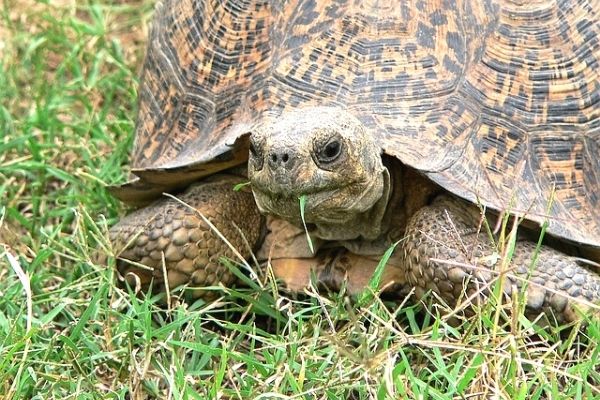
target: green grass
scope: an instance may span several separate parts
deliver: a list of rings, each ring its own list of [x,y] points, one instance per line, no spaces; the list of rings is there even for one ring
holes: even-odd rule
[[[596,319],[574,329],[542,328],[521,317],[508,318],[507,307],[494,298],[472,318],[457,317],[450,325],[441,306],[384,303],[376,296],[362,296],[358,305],[342,295],[326,298],[313,292],[297,299],[276,291],[268,278],[251,284],[249,289],[223,290],[217,302],[174,303],[168,310],[149,298],[140,299],[116,286],[112,267],[94,262],[97,250],[107,246],[106,231],[125,210],[104,188],[106,184],[125,181],[135,117],[137,78],[153,6],[151,1],[90,2],[76,6],[70,1],[5,0],[0,7],[0,385],[0,398],[26,399],[259,398],[357,399],[416,398],[422,399],[481,398],[521,399],[600,398],[599,345],[600,325]]]

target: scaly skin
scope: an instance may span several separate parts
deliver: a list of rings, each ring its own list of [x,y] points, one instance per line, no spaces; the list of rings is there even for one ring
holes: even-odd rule
[[[495,256],[495,249],[487,235],[478,229],[480,214],[477,207],[455,197],[441,196],[431,205],[422,208],[410,219],[400,251],[404,261],[407,283],[415,287],[417,296],[422,296],[428,289],[438,294],[451,305],[459,298],[480,291],[479,301],[489,293],[489,283],[495,278],[499,278],[502,260]],[[526,295],[526,314],[532,318],[543,312],[552,314],[560,321],[570,321],[578,318],[576,307],[584,312],[590,308],[585,302],[600,304],[600,276],[577,263],[576,259],[545,245],[540,247],[536,263],[532,264],[537,244],[527,240],[518,240],[511,261],[504,274],[503,291],[510,296],[515,288]]]
[[[185,284],[190,284],[192,297],[209,297],[210,292],[202,291],[202,287],[219,284],[231,285],[235,279],[228,269],[219,260],[222,256],[236,261],[235,253],[202,218],[200,213],[206,217],[244,258],[249,258],[252,246],[258,241],[262,227],[262,218],[255,205],[252,194],[248,191],[233,191],[234,185],[241,182],[243,178],[227,176],[215,176],[210,180],[192,186],[178,197],[181,202],[168,198],[161,199],[124,217],[120,222],[111,229],[110,236],[118,255],[117,268],[121,275],[132,285],[139,283],[145,290],[152,280],[155,291],[165,290],[165,277],[163,271],[163,258],[169,286],[173,288]]]

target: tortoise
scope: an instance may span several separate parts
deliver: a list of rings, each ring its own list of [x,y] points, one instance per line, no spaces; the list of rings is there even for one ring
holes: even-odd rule
[[[312,280],[335,289],[345,284],[350,294],[362,291],[385,251],[396,245],[383,273],[381,288],[397,294],[413,289],[418,298],[431,291],[450,304],[469,294],[485,294],[499,275],[505,294],[526,293],[527,315],[550,313],[567,322],[593,310],[600,299],[600,276],[593,263],[600,261],[600,1],[416,0],[165,0],[157,5],[142,74],[132,162],[133,180],[112,189],[120,200],[142,207],[121,219],[109,232],[118,253],[117,269],[129,282],[164,290],[187,284],[194,297],[209,296],[206,286],[235,284],[235,275],[221,262],[221,258],[268,260],[274,272],[290,289],[301,291]],[[509,217],[524,222],[508,267],[497,229],[483,217],[509,222]],[[546,232],[542,245],[535,235]]]

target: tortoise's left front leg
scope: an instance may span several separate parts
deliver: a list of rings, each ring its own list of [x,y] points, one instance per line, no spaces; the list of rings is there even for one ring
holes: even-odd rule
[[[499,268],[502,262],[495,254],[495,250],[486,234],[478,232],[480,215],[478,207],[449,196],[442,196],[431,205],[421,209],[410,219],[406,232],[406,239],[402,244],[407,283],[416,287],[417,296],[432,290],[452,305],[459,298],[481,290],[482,295],[487,295],[493,279],[500,276]],[[512,259],[504,276],[503,291],[510,296],[514,287],[522,291],[526,288],[527,314],[532,317],[542,312],[552,312],[561,322],[577,319],[576,307],[586,311],[590,303],[600,304],[600,275],[579,264],[576,259],[547,246],[541,246],[535,264],[533,260],[536,253],[536,243],[525,240],[517,241]]]

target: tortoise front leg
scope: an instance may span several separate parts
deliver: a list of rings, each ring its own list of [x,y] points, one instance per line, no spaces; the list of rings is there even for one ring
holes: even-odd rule
[[[430,289],[452,305],[459,298],[479,291],[483,297],[489,294],[491,280],[500,277],[501,259],[494,254],[495,250],[486,234],[478,232],[480,217],[478,208],[461,200],[444,195],[432,204],[419,210],[410,220],[406,232],[406,240],[402,243],[407,282],[416,288],[416,294],[420,296]],[[559,321],[570,321],[578,318],[575,309],[588,310],[590,303],[600,303],[600,275],[578,264],[576,259],[547,246],[541,246],[536,263],[532,264],[536,251],[536,244],[525,240],[517,241],[512,259],[504,274],[503,292],[511,296],[513,288],[526,293],[526,314],[532,318],[543,312],[554,314]]]
[[[236,279],[220,261],[221,256],[238,261],[232,247],[245,259],[250,256],[251,249],[259,239],[263,222],[250,191],[233,191],[234,185],[240,182],[240,177],[217,175],[206,181],[193,185],[177,197],[180,201],[170,198],[161,199],[146,207],[133,212],[125,217],[110,230],[110,238],[117,255],[117,268],[121,275],[132,285],[139,283],[146,289],[152,280],[156,291],[164,290],[167,282],[170,289],[188,283],[192,288],[192,297],[202,297],[208,294],[200,288],[221,283],[229,286]],[[214,229],[209,226],[202,216],[208,220],[229,243],[225,242]]]

